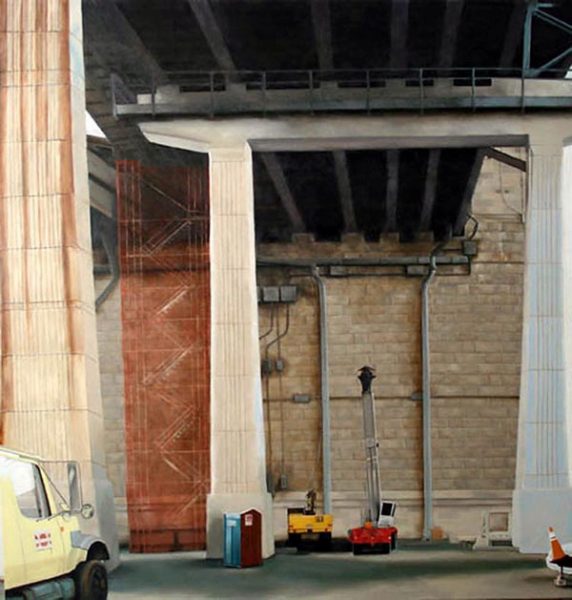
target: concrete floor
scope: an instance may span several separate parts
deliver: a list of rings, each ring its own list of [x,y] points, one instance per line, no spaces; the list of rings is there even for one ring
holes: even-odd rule
[[[251,600],[262,598],[337,598],[353,596],[355,600],[371,599],[517,599],[572,598],[572,588],[556,588],[553,584],[554,573],[546,568],[543,556],[523,556],[512,550],[474,551],[451,545],[428,547],[414,545],[401,548],[390,556],[370,555],[354,557],[351,553],[305,554],[283,548],[261,568],[243,570],[223,568],[220,563],[204,560],[204,553],[191,553],[148,555],[122,554],[123,565],[111,575],[110,598],[116,600],[156,598],[167,599],[200,598],[247,598]]]

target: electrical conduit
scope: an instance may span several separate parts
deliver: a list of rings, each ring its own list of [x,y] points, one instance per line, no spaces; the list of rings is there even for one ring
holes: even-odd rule
[[[432,458],[431,435],[431,393],[430,350],[429,327],[430,312],[429,301],[429,289],[437,269],[437,261],[436,254],[445,246],[446,242],[437,245],[431,253],[429,263],[429,270],[422,282],[421,291],[421,343],[422,365],[422,403],[423,425],[423,485],[424,507],[423,539],[429,541],[431,537],[433,509],[432,500]]]
[[[320,324],[320,352],[321,374],[321,397],[322,419],[323,489],[323,512],[330,515],[332,511],[332,504],[331,497],[332,491],[331,468],[331,446],[330,423],[330,401],[329,378],[329,351],[327,331],[327,296],[325,284],[319,273],[318,268],[312,266],[311,276],[317,285],[319,296]]]

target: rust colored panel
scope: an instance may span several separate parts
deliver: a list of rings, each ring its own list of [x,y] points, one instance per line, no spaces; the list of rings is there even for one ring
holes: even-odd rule
[[[208,177],[206,167],[145,167],[134,161],[119,161],[117,165],[117,180],[122,302],[123,346],[125,385],[125,418],[127,461],[127,480],[126,485],[131,552],[149,552],[200,549],[206,546],[206,496],[210,488],[210,309]]]

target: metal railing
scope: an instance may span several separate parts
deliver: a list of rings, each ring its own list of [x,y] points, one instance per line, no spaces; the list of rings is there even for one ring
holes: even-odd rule
[[[392,68],[309,70],[172,71],[166,74],[168,79],[162,82],[162,91],[167,86],[174,86],[178,89],[172,105],[190,96],[205,98],[208,94],[208,115],[213,116],[219,113],[217,97],[223,94],[235,94],[250,92],[249,96],[258,98],[255,103],[256,111],[265,114],[272,109],[273,92],[296,92],[304,96],[309,113],[320,108],[319,103],[328,92],[334,90],[355,91],[354,98],[359,100],[359,107],[352,109],[369,112],[372,108],[373,97],[383,95],[386,99],[399,96],[399,92],[408,88],[419,89],[415,96],[409,92],[407,98],[412,101],[411,109],[417,109],[421,112],[432,107],[429,101],[431,88],[448,81],[451,88],[463,88],[468,90],[469,105],[462,107],[476,110],[479,106],[480,89],[491,87],[502,80],[520,80],[518,107],[524,110],[527,105],[527,82],[532,80],[550,82],[568,80],[566,69],[544,69],[541,73],[534,69],[477,67],[457,68]],[[114,106],[137,104],[137,95],[144,94],[150,96],[150,113],[155,114],[159,105],[169,103],[164,94],[158,95],[159,86],[152,78],[145,80],[133,78],[121,79],[114,75],[111,83]],[[401,82],[402,87],[393,89],[394,82]],[[550,106],[551,97],[547,95],[545,105]],[[486,105],[494,108],[494,101]],[[418,100],[413,104],[416,95]]]

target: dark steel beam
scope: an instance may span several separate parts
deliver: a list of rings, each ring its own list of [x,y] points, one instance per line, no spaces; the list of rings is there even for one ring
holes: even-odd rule
[[[334,68],[333,63],[333,52],[329,0],[311,0],[311,10],[314,33],[315,35],[319,66],[320,70],[330,70]]]
[[[89,175],[98,180],[111,189],[115,190],[116,180],[116,174],[114,166],[112,166],[105,161],[88,147],[87,153],[88,169]]]
[[[522,64],[523,75],[528,72],[530,67],[531,55],[532,24],[532,20],[535,9],[534,2],[530,1],[527,6],[524,26],[523,31],[523,41]]]
[[[444,68],[448,68],[453,67],[458,35],[459,26],[464,6],[465,0],[447,0],[443,22],[441,37],[441,44],[439,56],[439,67]]]
[[[572,45],[555,57],[545,63],[541,66],[535,68],[531,67],[531,52],[533,21],[535,16],[539,20],[544,22],[571,35],[572,35],[572,25],[541,9],[553,6],[540,4],[535,0],[529,0],[526,11],[526,15],[523,34],[523,49],[522,68],[524,73],[533,77],[537,77],[545,70],[556,67],[561,63],[559,67],[568,70],[572,61]]]
[[[188,0],[189,5],[199,24],[212,53],[220,68],[227,71],[235,71],[236,67],[215,16],[213,12],[211,4],[209,0]]]
[[[86,85],[86,107],[113,147],[114,158],[123,158],[156,161],[158,157],[165,161],[176,154],[180,160],[180,152],[173,149],[154,146],[147,141],[135,123],[127,120],[119,120],[114,117],[114,108],[112,99],[111,76],[115,73],[125,74],[154,85],[160,85],[168,81],[167,75],[149,51],[113,0],[83,0],[82,5],[85,75]]]
[[[514,0],[513,9],[509,21],[499,63],[499,67],[508,69],[513,67],[518,47],[522,39],[523,29],[526,13],[526,9],[521,0]]]
[[[487,148],[485,151],[485,155],[490,158],[494,159],[502,163],[525,172],[527,171],[527,163],[523,160],[510,155],[504,152],[502,152],[494,148]]]
[[[399,184],[399,150],[388,150],[386,153],[386,186],[385,209],[385,231],[395,230],[397,223],[397,204]]]
[[[97,210],[109,218],[114,220],[115,206],[115,188],[111,189],[106,185],[90,175],[89,174],[88,184],[90,203],[91,207]]]
[[[109,70],[101,75],[95,75],[99,71],[100,59],[88,50],[88,41],[86,40],[84,47],[85,78],[86,86],[86,108],[112,145],[115,158],[144,159],[147,155],[147,151],[151,144],[145,138],[136,125],[126,120],[119,120],[113,117],[113,107],[111,98]]]
[[[432,217],[436,196],[438,177],[438,172],[441,153],[441,149],[430,149],[426,175],[419,229],[423,230],[427,230],[431,228]]]
[[[113,0],[92,0],[88,2],[84,0],[82,6],[84,33],[85,42],[89,49],[96,54],[106,63],[111,64],[116,71],[131,73],[154,82],[157,86],[168,81],[167,76]]]
[[[329,0],[311,0],[311,8],[313,25],[316,42],[319,64],[319,68],[326,71],[334,68]],[[339,196],[344,222],[345,231],[352,232],[357,230],[347,160],[346,154],[342,149],[333,153]]]
[[[527,135],[515,135],[511,134],[499,135],[462,135],[460,131],[458,136],[434,136],[412,137],[405,136],[358,138],[354,137],[310,138],[295,137],[289,138],[254,139],[249,142],[253,150],[257,152],[286,152],[329,151],[348,149],[355,150],[392,150],[420,148],[452,148],[515,147],[526,146],[529,140]]]
[[[548,69],[557,67],[559,63],[568,64],[563,62],[572,56],[572,46],[571,46],[554,58],[550,60],[543,65],[537,68],[533,69],[535,76]]]
[[[541,10],[537,10],[534,12],[534,16],[547,23],[554,26],[571,35],[572,35],[572,25],[563,21],[552,15]]]
[[[346,153],[343,151],[334,151],[334,157],[336,169],[336,174],[344,222],[345,232],[353,232],[357,231],[357,225],[355,215],[348,167]]]
[[[272,153],[261,153],[260,156],[279,196],[283,206],[293,226],[294,233],[302,233],[306,231],[306,226],[292,194],[282,168],[276,154]]]
[[[470,212],[471,203],[481,170],[486,151],[485,149],[478,149],[471,170],[459,208],[455,221],[453,230],[455,235],[459,235],[463,228]]]
[[[390,57],[390,68],[401,69],[407,67],[407,41],[408,29],[409,7],[409,0],[392,0],[391,11],[391,34]]]

